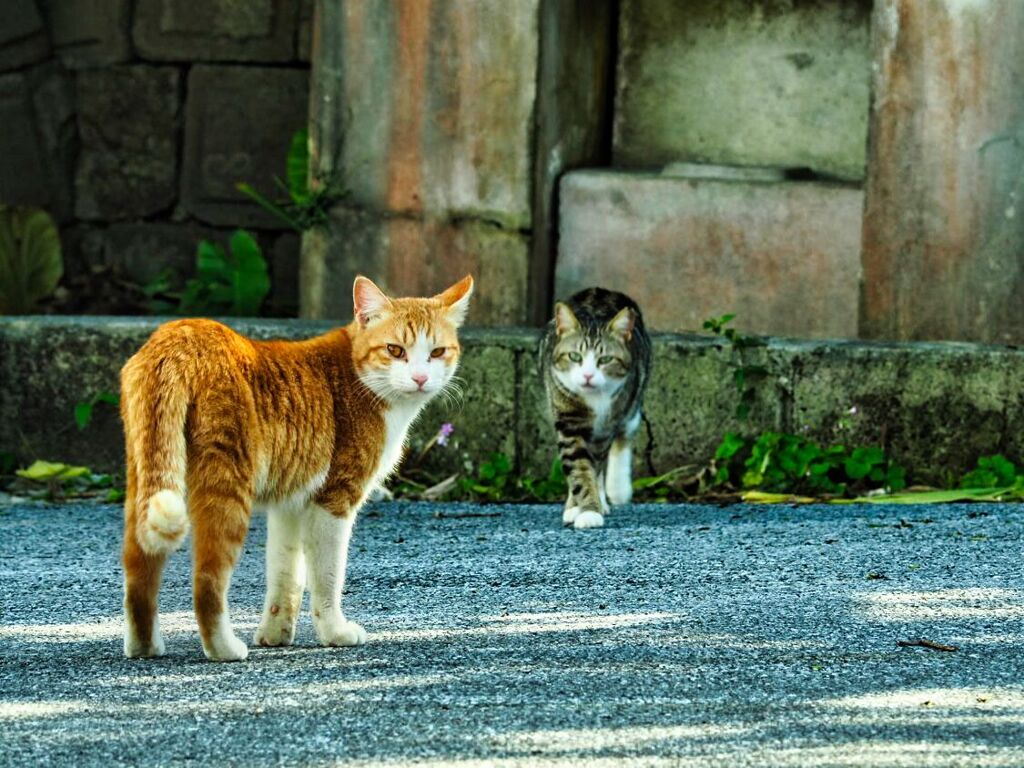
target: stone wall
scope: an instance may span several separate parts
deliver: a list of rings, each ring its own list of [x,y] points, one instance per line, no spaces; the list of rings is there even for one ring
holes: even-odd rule
[[[3,0],[0,11],[0,203],[42,206],[60,222],[68,278],[106,267],[117,268],[114,276],[145,283],[167,266],[191,275],[197,241],[207,237],[223,238],[236,226],[256,230],[274,274],[271,312],[293,315],[297,308],[298,237],[236,191],[235,183],[246,180],[273,199],[279,196],[271,177],[284,175],[284,161],[292,133],[307,124],[312,0],[257,0],[195,3],[190,0]]]

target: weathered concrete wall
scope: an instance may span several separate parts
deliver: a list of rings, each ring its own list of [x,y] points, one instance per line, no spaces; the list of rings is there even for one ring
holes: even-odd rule
[[[766,348],[751,350],[747,363],[764,365],[769,374],[759,388],[749,424],[734,419],[733,353],[707,337],[662,334],[655,337],[655,365],[646,403],[654,443],[641,429],[636,471],[646,475],[648,452],[655,472],[707,462],[725,430],[755,431],[777,429],[807,434],[825,441],[883,445],[922,482],[942,482],[969,469],[979,455],[1002,452],[1017,460],[1024,459],[1024,349],[966,344],[818,342],[771,340]],[[120,427],[115,409],[98,405],[92,425],[80,433],[72,421],[74,404],[101,390],[117,391],[119,368],[160,322],[152,318],[0,318],[0,451],[13,451],[24,461],[41,458],[85,463],[97,469],[118,470],[122,460]],[[433,404],[413,432],[412,447],[417,450],[448,420],[457,427],[453,447],[431,451],[429,466],[438,471],[459,471],[498,450],[516,458],[517,467],[526,472],[546,472],[554,455],[553,434],[546,422],[536,354],[537,331],[468,330],[463,333],[465,396],[459,409],[440,402]],[[231,321],[238,330],[260,338],[309,336],[329,328],[324,322]]]
[[[736,312],[741,326],[757,333],[826,338],[855,337],[857,330],[862,194],[858,189],[817,183],[791,182],[770,183],[686,178],[654,174],[581,171],[566,174],[561,185],[561,238],[556,273],[556,294],[561,297],[595,284],[627,291],[639,302],[649,326],[658,330],[699,330],[707,317]]]
[[[410,266],[425,263],[451,277],[481,270],[481,292],[499,298],[474,304],[471,320],[491,324],[522,324],[532,317],[529,302],[544,303],[546,290],[527,294],[531,273],[543,285],[550,277],[551,192],[561,168],[598,153],[610,55],[611,4],[533,0],[511,3],[500,0],[403,0],[389,4],[359,0],[342,4],[319,2],[315,27],[311,137],[314,176],[320,184],[343,183],[348,194],[332,214],[327,233],[313,233],[305,240],[302,275],[302,311],[304,316],[344,318],[350,314],[349,286],[357,270],[379,277],[389,291],[406,296],[436,285],[436,277]],[[543,242],[532,239],[538,225]]]
[[[71,284],[101,268],[117,269],[107,279],[124,278],[141,283],[154,276],[154,258],[138,250],[122,253],[125,242],[191,242],[190,258],[167,264],[191,275],[196,245],[201,237],[225,238],[231,227],[255,227],[274,274],[275,295],[271,311],[295,314],[297,307],[298,240],[235,189],[235,183],[246,180],[272,198],[280,197],[271,176],[284,176],[284,162],[292,132],[306,126],[309,47],[311,0],[252,0],[236,3],[195,3],[190,0],[3,0],[0,9],[0,204],[36,205],[49,211],[61,222],[66,277]]]
[[[743,165],[763,165],[810,169],[821,174],[856,180],[864,178],[870,71],[868,36],[871,0],[812,2],[801,0],[622,0],[615,122],[615,165],[655,166],[678,160]]]
[[[1017,0],[970,2],[963,0],[877,0],[873,21],[875,69],[870,154],[864,227],[864,293],[862,333],[866,337],[912,339],[960,339],[1019,343],[1024,341],[1024,94],[1024,5]]]

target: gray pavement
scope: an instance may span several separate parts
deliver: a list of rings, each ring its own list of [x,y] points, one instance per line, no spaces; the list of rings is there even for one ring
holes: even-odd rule
[[[189,561],[183,552],[175,557],[166,577],[162,605],[169,655],[161,660],[125,661],[120,650],[119,508],[104,506],[14,506],[0,512],[0,765],[426,765],[1024,766],[1024,506],[873,507],[763,507],[637,506],[614,513],[602,531],[562,530],[557,507],[385,505],[372,506],[357,525],[344,608],[371,633],[368,645],[354,649],[318,649],[304,615],[295,648],[254,649],[245,663],[218,665],[204,661],[189,603]],[[264,524],[257,518],[231,594],[235,622],[250,640],[262,598]],[[897,646],[896,641],[923,637],[961,647],[955,653]]]

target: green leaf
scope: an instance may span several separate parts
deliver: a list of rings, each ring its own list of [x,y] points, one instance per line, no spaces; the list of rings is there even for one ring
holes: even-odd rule
[[[723,437],[722,441],[718,447],[714,456],[715,460],[726,460],[731,458],[737,454],[745,446],[746,441],[736,433],[731,432],[727,432]]]
[[[997,501],[1012,494],[1015,489],[1011,486],[999,488],[982,488],[929,491],[862,497],[852,500],[857,503],[910,505],[919,504],[947,503],[961,501]]]
[[[93,408],[93,402],[78,402],[74,408],[74,418],[79,430],[84,430],[91,421]]]
[[[245,316],[256,315],[270,290],[270,281],[265,260],[258,244],[252,235],[244,230],[240,229],[231,234],[230,247],[235,269],[233,276],[233,300],[231,309],[232,315]]]
[[[96,402],[99,402],[115,406],[119,405],[119,397],[117,394],[107,391],[100,391],[95,398]]]
[[[308,183],[309,166],[308,133],[307,129],[300,129],[293,134],[286,160],[286,175],[288,191],[294,204],[300,205],[308,201],[310,195]]]
[[[29,480],[40,482],[47,482],[51,480],[63,481],[89,475],[90,471],[87,467],[73,466],[61,463],[37,460],[29,468],[15,471],[18,476]]]
[[[31,312],[38,301],[50,295],[55,289],[63,273],[63,264],[59,234],[51,217],[44,211],[32,208],[0,206],[0,314],[25,314]]]

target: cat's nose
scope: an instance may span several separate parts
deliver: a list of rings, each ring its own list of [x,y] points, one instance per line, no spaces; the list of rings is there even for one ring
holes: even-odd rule
[[[412,374],[411,378],[417,385],[421,390],[425,384],[428,380],[429,376],[426,374],[418,373],[420,374]]]
[[[591,373],[584,373],[583,375],[585,380],[588,384],[590,383],[595,374]]]

